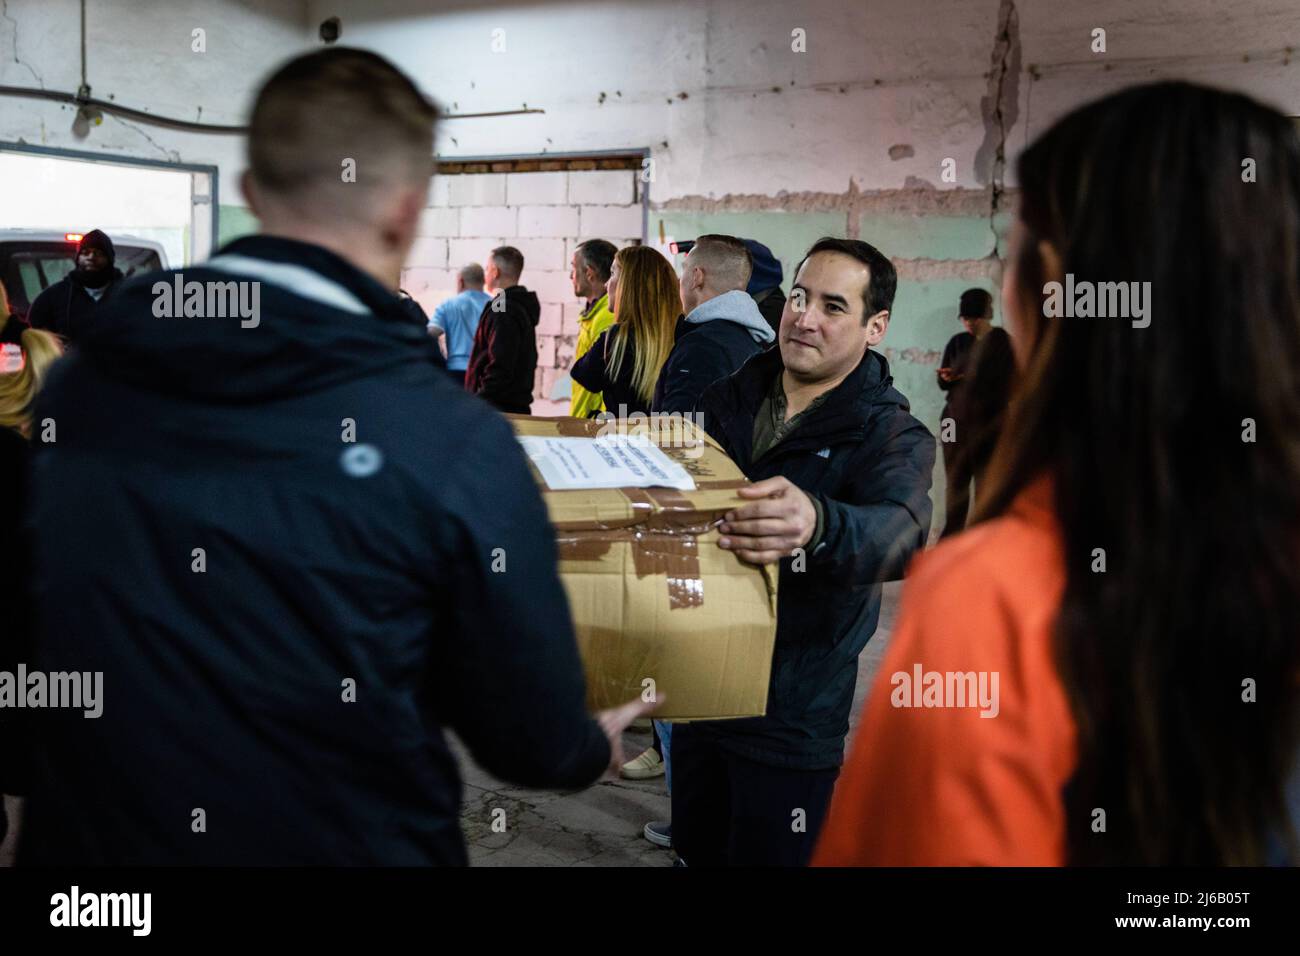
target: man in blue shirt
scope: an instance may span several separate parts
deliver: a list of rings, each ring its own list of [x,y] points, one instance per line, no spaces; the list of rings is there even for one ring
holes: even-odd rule
[[[436,337],[444,336],[448,372],[457,383],[463,387],[469,359],[482,311],[492,297],[484,291],[485,275],[481,265],[473,262],[460,270],[457,281],[457,295],[438,306],[429,322],[429,332]]]

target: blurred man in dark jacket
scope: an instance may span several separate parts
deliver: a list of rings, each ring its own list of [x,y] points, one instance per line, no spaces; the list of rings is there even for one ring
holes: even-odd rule
[[[536,328],[540,317],[540,306],[537,296],[519,283],[525,259],[518,249],[504,245],[493,250],[485,269],[486,286],[495,292],[492,300],[485,305],[476,332],[465,380],[466,389],[486,400],[502,412],[524,414],[530,413],[537,360]]]
[[[488,772],[526,786],[582,788],[622,761],[617,735],[643,708],[633,705],[592,719],[544,506],[508,424],[450,382],[434,363],[434,344],[396,296],[400,268],[414,239],[430,176],[434,110],[405,75],[371,52],[333,47],[292,60],[267,81],[252,108],[245,192],[266,233],[235,241],[183,275],[210,303],[201,316],[175,317],[171,272],[127,283],[114,302],[111,321],[54,371],[37,416],[57,420],[58,439],[34,455],[39,670],[103,672],[104,702],[97,720],[69,710],[42,713],[21,861],[39,864],[464,864],[459,773],[443,729],[453,728]],[[341,182],[339,157],[354,159],[360,176]]]
[[[928,493],[935,456],[934,438],[910,412],[906,398],[893,387],[887,360],[872,349],[885,336],[896,285],[894,267],[876,248],[858,240],[824,239],[815,244],[798,269],[776,348],[751,360],[738,373],[709,387],[700,404],[707,430],[754,483],[737,493],[750,501],[725,516],[720,544],[750,563],[780,563],[778,627],[765,717],[678,725],[673,732],[673,841],[686,865],[802,865],[810,857],[842,760],[860,653],[878,624],[882,581],[900,578],[907,559],[924,545],[932,513]]]
[[[76,266],[72,272],[40,293],[31,304],[27,319],[32,328],[45,329],[59,335],[69,344],[74,344],[89,331],[99,307],[107,302],[123,278],[123,272],[115,267],[115,249],[109,236],[96,228],[83,236],[78,245],[75,260]]]
[[[746,288],[752,269],[751,255],[742,240],[722,235],[699,236],[685,259],[679,285],[685,315],[677,321],[674,347],[658,379],[652,408],[655,413],[693,414],[706,387],[734,372],[776,339]]]

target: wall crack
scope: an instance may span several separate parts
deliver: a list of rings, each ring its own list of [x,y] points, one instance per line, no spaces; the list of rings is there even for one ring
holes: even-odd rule
[[[0,0],[0,16],[11,24],[13,29],[12,44],[13,52],[12,61],[28,70],[41,89],[45,88],[43,80],[31,65],[18,56],[18,24],[15,18],[9,14],[7,0]]]
[[[996,217],[1001,208],[1005,193],[1006,144],[1008,131],[1014,124],[1018,115],[1018,97],[1021,62],[1021,47],[1017,9],[1013,0],[1002,0],[998,14],[998,25],[992,52],[988,94],[980,100],[985,126],[985,137],[975,156],[975,172],[977,180],[989,185],[988,219],[992,242],[990,257],[999,261]]]

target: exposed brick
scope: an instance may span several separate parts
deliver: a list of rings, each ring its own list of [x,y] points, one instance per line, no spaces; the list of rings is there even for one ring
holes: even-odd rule
[[[579,217],[577,208],[566,206],[524,206],[519,208],[518,235],[522,237],[552,237],[561,238],[574,236],[578,234]]]
[[[433,268],[442,269],[447,266],[447,257],[448,245],[446,239],[424,236],[416,239],[407,257],[406,268]]]
[[[581,313],[586,306],[584,299],[573,302],[566,302],[563,307],[564,311],[562,326],[562,334],[576,336],[579,330],[579,322]]]
[[[531,406],[531,414],[535,416],[553,417],[558,416],[568,416],[570,405],[569,400],[554,400],[538,397]]]
[[[522,284],[536,293],[543,303],[568,303],[576,299],[568,272],[532,270],[526,266],[521,280]]]
[[[585,235],[618,236],[640,236],[642,229],[642,207],[633,205],[625,206],[591,206],[583,205],[581,209],[581,233]]]
[[[553,368],[555,363],[555,337],[546,335],[539,334],[537,339],[538,359],[538,366],[544,368]]]
[[[403,270],[400,277],[400,287],[417,300],[428,315],[442,302],[456,294],[456,272],[443,269],[411,268]]]
[[[554,303],[542,303],[541,308],[539,322],[535,332],[539,336],[545,335],[552,336],[564,334],[564,330],[562,322],[562,306]]]
[[[450,290],[450,294],[455,294],[456,280],[457,274],[455,270],[414,267],[403,269],[400,277],[401,287],[417,298],[420,292],[431,289],[441,291]]]
[[[461,210],[460,225],[460,234],[465,237],[500,236],[516,236],[517,211],[514,207],[500,206],[483,206],[467,207]]]
[[[559,369],[568,370],[573,362],[576,345],[576,336],[565,336],[555,337],[555,367]]]
[[[522,252],[525,258],[525,270],[546,270],[569,269],[570,261],[564,257],[565,245],[563,240],[556,238],[542,238],[530,237],[512,240],[511,243]]]
[[[439,179],[444,179],[448,182],[446,204],[452,206],[500,206],[505,204],[505,174],[463,174],[434,178],[435,188]]]
[[[506,175],[506,203],[513,206],[530,205],[562,205],[567,203],[567,172],[535,172],[533,173],[512,173]]]
[[[567,404],[571,398],[573,382],[567,371],[557,369],[547,394],[550,399],[563,401]]]
[[[569,173],[569,186],[568,201],[573,204],[632,204],[635,200],[635,172],[624,170],[606,170],[602,171],[574,172]]]
[[[474,262],[484,265],[493,247],[501,245],[500,241],[495,239],[481,238],[467,239],[462,238],[448,240],[448,263],[450,268],[457,270],[467,264]]]
[[[431,207],[446,207],[449,203],[449,185],[452,177],[444,176],[433,176],[430,180],[427,196],[427,205]]]
[[[417,235],[450,238],[460,235],[459,226],[460,210],[456,208],[429,208],[422,211],[417,228]]]

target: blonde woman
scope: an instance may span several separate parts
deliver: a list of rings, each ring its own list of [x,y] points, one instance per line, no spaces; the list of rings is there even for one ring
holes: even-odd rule
[[[603,333],[571,369],[572,379],[590,392],[603,393],[605,409],[624,419],[634,412],[649,413],[657,379],[674,345],[674,332],[681,309],[677,277],[671,265],[658,251],[646,246],[632,246],[619,250],[615,257],[607,289],[616,324]]]

